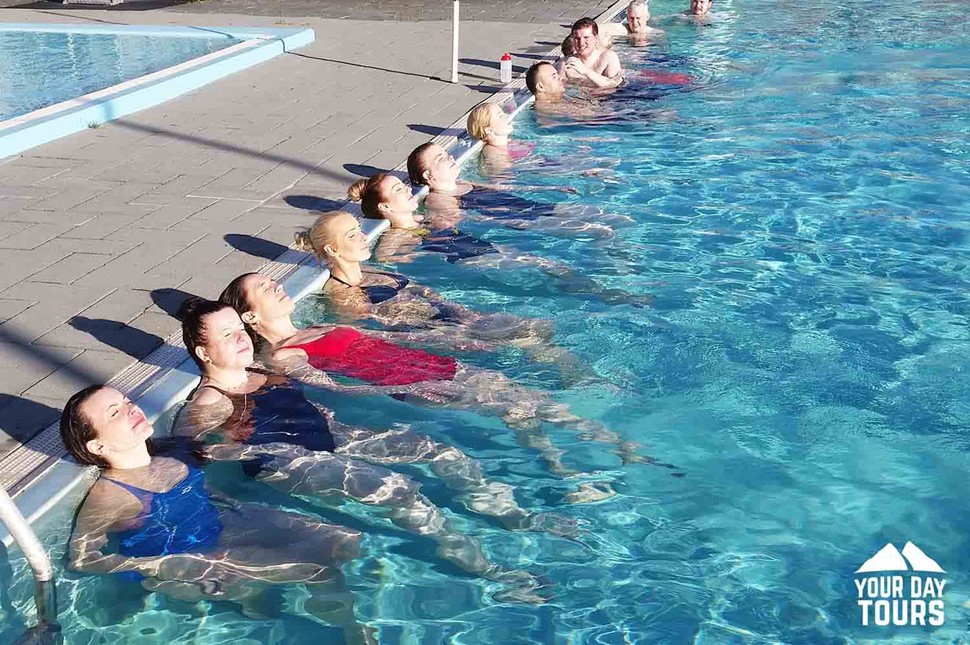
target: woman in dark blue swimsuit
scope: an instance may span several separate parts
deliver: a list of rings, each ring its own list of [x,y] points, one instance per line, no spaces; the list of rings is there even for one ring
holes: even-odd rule
[[[403,529],[431,538],[438,544],[438,554],[467,571],[492,580],[531,585],[533,580],[525,573],[505,570],[489,562],[476,539],[455,531],[440,509],[421,493],[417,481],[376,464],[432,462],[448,456],[440,453],[449,448],[407,430],[370,431],[341,424],[307,398],[299,381],[254,368],[253,344],[238,314],[229,305],[198,299],[187,301],[181,309],[184,344],[202,372],[202,381],[176,422],[175,435],[209,444],[214,459],[244,461],[247,473],[281,491],[314,503],[354,501],[370,508]]]
[[[517,195],[515,191],[532,190],[578,192],[571,187],[478,184],[460,179],[460,168],[453,156],[438,144],[426,143],[412,151],[407,161],[409,180],[413,186],[428,186],[429,193],[425,201],[425,208],[431,218],[458,221],[467,216],[498,223],[507,228],[536,230],[549,235],[595,239],[610,239],[614,237],[613,225],[626,225],[634,223],[630,218],[605,214],[596,209],[565,208],[559,204],[536,201]]]
[[[492,348],[481,343],[510,343],[520,347],[549,349],[547,341],[552,332],[552,324],[545,320],[525,319],[505,314],[477,312],[446,300],[432,289],[412,282],[402,274],[364,270],[360,264],[371,256],[371,249],[358,221],[349,213],[337,211],[321,215],[310,230],[298,233],[296,237],[299,247],[314,254],[330,267],[331,277],[323,288],[339,315],[348,320],[371,318],[391,329],[405,330],[422,329],[445,329],[453,344],[460,349],[464,345],[479,349]]]
[[[103,468],[102,475],[92,487],[79,512],[70,546],[70,566],[86,573],[118,574],[141,583],[148,590],[161,591],[185,600],[216,599],[248,604],[261,587],[278,584],[307,583],[314,599],[309,608],[321,607],[318,616],[342,627],[348,642],[367,643],[367,631],[354,621],[351,596],[341,588],[340,564],[359,555],[359,532],[294,513],[214,497],[206,487],[204,472],[190,461],[150,454],[150,438],[154,430],[141,410],[117,390],[97,384],[77,393],[68,401],[61,418],[61,435],[69,453],[80,463]]]
[[[606,287],[594,280],[578,273],[566,264],[523,253],[515,249],[495,245],[460,230],[456,219],[446,217],[440,212],[432,212],[424,229],[415,214],[418,202],[408,187],[396,176],[380,173],[367,179],[361,179],[350,187],[348,194],[351,200],[360,202],[363,215],[370,219],[387,219],[392,226],[380,236],[373,253],[380,262],[408,262],[412,253],[418,251],[441,254],[449,264],[461,262],[497,269],[538,269],[550,277],[558,289],[564,293],[583,295],[610,304],[627,304],[637,307],[648,306],[653,299],[647,295],[637,295]]]

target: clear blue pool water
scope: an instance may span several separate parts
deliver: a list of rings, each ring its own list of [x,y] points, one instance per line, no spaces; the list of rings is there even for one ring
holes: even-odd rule
[[[0,121],[112,86],[226,48],[241,41],[213,32],[209,35],[193,37],[167,37],[130,34],[68,33],[0,30]]]
[[[442,485],[420,469],[406,469],[464,530],[481,537],[494,561],[539,572],[555,583],[555,597],[543,607],[499,604],[489,599],[490,585],[461,574],[433,556],[433,547],[390,528],[374,528],[351,508],[323,512],[239,478],[231,468],[211,475],[236,495],[324,516],[371,533],[366,555],[345,568],[360,614],[389,643],[768,643],[837,643],[896,636],[899,642],[959,642],[966,637],[970,591],[970,503],[966,475],[970,464],[968,363],[970,162],[970,41],[960,2],[825,1],[805,5],[759,0],[723,0],[708,26],[666,20],[667,40],[647,48],[616,47],[628,68],[688,73],[697,80],[691,87],[629,86],[603,103],[604,114],[591,121],[537,119],[530,109],[516,122],[518,138],[536,143],[535,151],[500,180],[527,185],[574,185],[581,194],[569,196],[542,191],[524,195],[595,219],[596,211],[631,218],[612,241],[571,239],[497,227],[468,218],[461,227],[492,241],[562,261],[612,287],[654,296],[651,309],[616,306],[562,293],[539,273],[482,271],[429,254],[392,267],[468,306],[556,320],[557,342],[580,356],[601,382],[564,390],[556,373],[515,351],[464,358],[549,390],[587,416],[601,420],[687,473],[683,479],[649,466],[621,466],[605,451],[561,431],[552,435],[572,466],[614,479],[618,496],[593,505],[569,505],[563,497],[577,482],[556,479],[496,421],[472,414],[423,410],[385,399],[322,399],[345,421],[382,428],[393,420],[457,445],[482,460],[491,477],[516,485],[521,504],[581,519],[585,532],[578,541],[531,533],[510,533],[462,510]],[[300,612],[301,589],[286,589],[266,619],[244,618],[227,605],[189,605],[106,580],[66,574],[61,594],[65,627],[75,642],[321,642],[329,633]],[[852,572],[887,542],[902,546],[911,539],[947,571],[947,625],[936,630],[875,631],[860,627]],[[19,559],[0,581],[14,580],[0,641],[12,638],[25,619],[29,590]],[[45,539],[61,554],[71,518],[49,518]],[[325,302],[311,297],[299,306],[303,323],[330,319]],[[681,9],[678,3],[654,0],[654,16]],[[465,173],[484,181],[473,160]]]

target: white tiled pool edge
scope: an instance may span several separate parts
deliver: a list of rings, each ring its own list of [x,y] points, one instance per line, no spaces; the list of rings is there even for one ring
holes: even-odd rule
[[[32,524],[85,480],[93,481],[94,469],[80,467],[63,459],[63,448],[57,458],[50,456],[51,445],[60,445],[58,425],[54,424],[0,462],[0,484],[10,491],[22,513]],[[140,362],[127,368],[107,383],[127,393],[142,407],[149,419],[154,420],[185,397],[198,381],[199,375],[194,363],[186,354],[179,332],[167,339],[165,344]],[[287,292],[296,301],[320,289],[329,277],[329,272],[319,267],[314,257],[291,248],[280,257],[261,268],[260,272],[282,282]],[[461,135],[437,135],[432,141],[450,150],[460,164],[464,164],[483,144],[469,137],[465,128],[468,112],[445,130],[451,132],[459,131]],[[526,88],[523,74],[483,102],[500,104],[510,100],[519,100],[511,116],[514,118],[533,102],[534,98]],[[363,219],[361,223],[372,245],[389,225],[388,221]],[[613,20],[627,5],[629,0],[619,0],[595,18],[600,23]],[[5,545],[10,546],[10,536],[0,524],[0,537]],[[360,215],[359,206],[348,203],[340,209]],[[406,162],[402,162],[393,171],[406,172]],[[555,47],[548,54],[557,55],[561,48]],[[428,191],[423,188],[417,194],[422,198]]]
[[[114,119],[160,104],[241,70],[313,42],[315,36],[312,29],[298,28],[276,28],[270,29],[232,28],[54,25],[27,23],[0,23],[0,32],[15,31],[73,32],[199,38],[217,34],[221,37],[243,39],[241,43],[129,81],[0,122],[0,159]]]

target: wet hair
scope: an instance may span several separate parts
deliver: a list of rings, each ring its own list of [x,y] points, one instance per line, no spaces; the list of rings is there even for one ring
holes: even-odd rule
[[[470,136],[479,141],[485,141],[487,135],[486,130],[490,125],[491,119],[490,104],[486,103],[481,103],[470,112],[466,124],[466,128]]]
[[[318,217],[310,229],[297,232],[294,236],[297,249],[313,254],[321,261],[326,262],[327,258],[323,250],[328,244],[332,244],[334,240],[331,236],[330,223],[340,216],[354,216],[344,211],[332,211],[323,214]]]
[[[204,345],[207,339],[204,321],[206,317],[230,307],[223,303],[192,296],[182,303],[175,317],[182,322],[182,330],[183,342],[190,356],[203,372],[205,367],[203,362],[194,351],[200,346]]]
[[[571,28],[571,34],[574,34],[580,30],[586,28],[591,28],[594,35],[598,35],[598,24],[592,18],[584,17],[574,23]]]
[[[539,72],[543,66],[547,65],[552,66],[550,62],[543,61],[534,64],[527,70],[526,77],[526,84],[529,90],[533,95],[537,94],[537,85]]]
[[[371,219],[385,219],[379,209],[380,204],[384,202],[386,198],[381,192],[381,184],[388,175],[387,173],[378,173],[370,177],[358,180],[348,188],[347,194],[350,201],[359,202],[364,217]]]
[[[252,311],[252,306],[246,295],[245,288],[245,282],[249,277],[261,275],[256,272],[250,272],[241,275],[234,279],[227,285],[218,298],[218,302],[235,310],[241,317],[244,313]],[[249,324],[243,321],[244,327],[252,341],[255,351],[260,351],[265,343],[265,339]]]
[[[81,406],[96,393],[106,387],[104,384],[95,384],[81,390],[70,397],[63,410],[60,421],[60,433],[64,446],[73,458],[81,464],[97,466],[103,469],[110,468],[109,463],[102,457],[90,451],[87,446],[88,442],[97,438],[97,433],[90,418],[81,411]]]
[[[407,158],[407,170],[410,183],[414,185],[425,185],[426,181],[423,175],[427,168],[423,158],[424,153],[434,145],[432,142],[427,142],[414,149]]]
[[[575,50],[571,34],[566,36],[561,46],[562,52],[564,57],[569,57],[575,55]]]
[[[649,6],[647,0],[631,0],[626,9],[628,13],[630,9],[637,8],[646,8],[649,12]]]

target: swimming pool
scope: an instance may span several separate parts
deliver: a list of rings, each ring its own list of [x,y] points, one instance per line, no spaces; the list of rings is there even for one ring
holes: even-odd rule
[[[0,55],[5,63],[0,71],[0,158],[152,106],[240,70],[313,41],[313,30],[296,28],[234,28],[69,24],[36,24],[0,23]]]
[[[0,31],[0,56],[6,61],[0,72],[0,121],[136,78],[228,47],[242,41],[223,34],[207,33],[195,38],[169,38],[136,34],[72,33],[28,31]]]
[[[967,266],[968,84],[965,66],[970,44],[955,2],[817,3],[811,6],[736,0],[715,4],[716,19],[704,27],[669,20],[666,41],[646,50],[616,46],[627,66],[691,74],[693,86],[629,86],[603,105],[610,113],[588,125],[524,112],[515,135],[537,146],[504,180],[526,185],[574,185],[581,193],[563,198],[561,208],[629,216],[636,224],[617,229],[616,241],[574,239],[501,228],[467,217],[461,228],[481,237],[564,262],[610,286],[654,297],[651,309],[607,305],[591,297],[564,294],[539,273],[486,271],[426,254],[392,267],[468,306],[556,320],[557,342],[578,354],[599,381],[565,390],[556,372],[512,350],[463,358],[549,389],[587,416],[600,419],[686,472],[682,479],[648,466],[619,467],[612,456],[563,432],[552,433],[572,465],[614,480],[619,496],[593,505],[568,505],[563,497],[578,482],[555,479],[495,421],[472,414],[422,410],[384,399],[323,400],[348,422],[381,427],[391,419],[455,444],[482,460],[491,477],[517,486],[522,504],[579,517],[586,531],[576,542],[546,535],[507,532],[463,511],[436,480],[413,468],[406,471],[469,532],[481,537],[494,560],[544,574],[557,585],[551,603],[538,607],[494,603],[487,586],[437,561],[429,546],[392,529],[376,530],[351,510],[322,511],[256,487],[229,468],[213,473],[240,496],[318,514],[371,532],[366,556],[346,567],[361,619],[381,629],[382,642],[839,642],[897,635],[900,643],[965,639],[970,555],[963,546],[970,519],[966,490],[967,442]],[[81,643],[94,638],[297,642],[319,637],[323,628],[301,615],[299,588],[267,601],[266,619],[244,618],[225,605],[193,606],[120,586],[118,582],[67,575],[61,589],[63,623]],[[860,625],[852,572],[888,541],[900,546],[911,540],[947,570],[946,625],[933,631],[864,628]],[[4,625],[6,639],[29,606],[29,590],[18,568]],[[68,515],[46,518],[46,543],[63,545],[70,525]],[[299,308],[303,323],[327,319],[326,301],[307,297]],[[681,8],[665,0],[654,0],[655,16]],[[548,203],[551,193],[539,191],[522,197]]]

